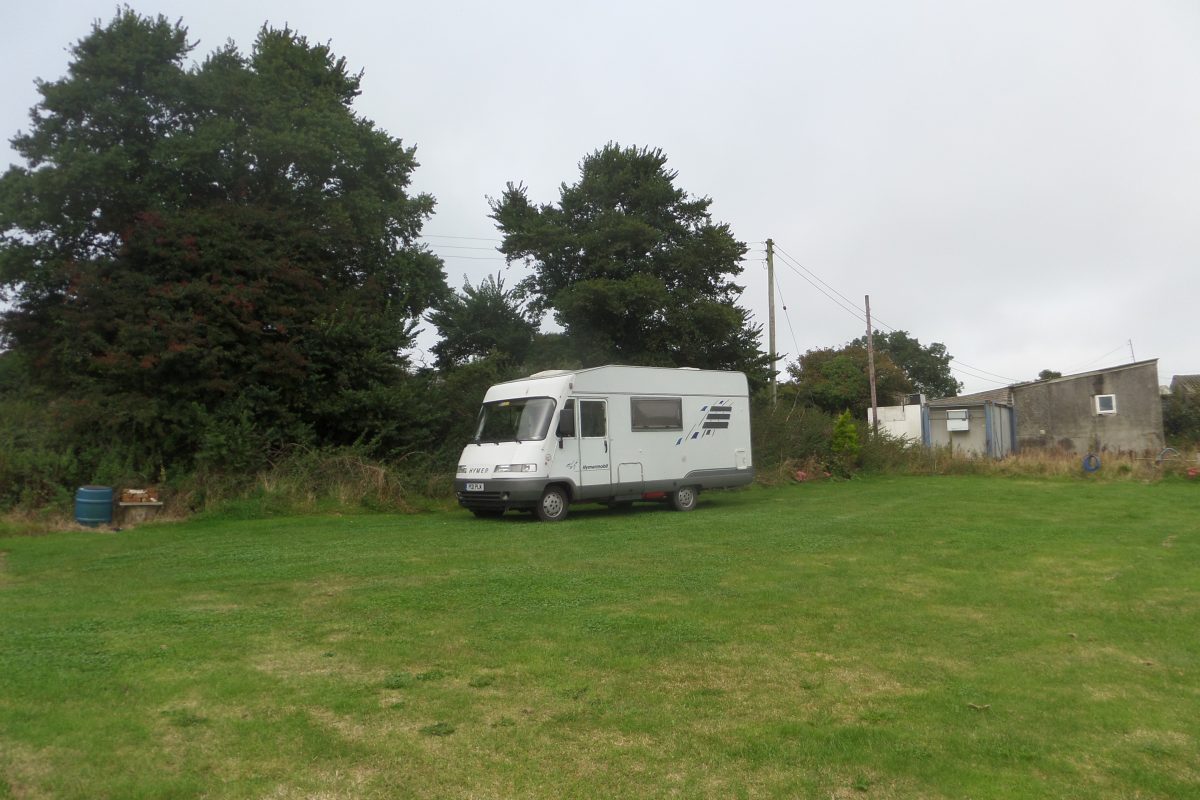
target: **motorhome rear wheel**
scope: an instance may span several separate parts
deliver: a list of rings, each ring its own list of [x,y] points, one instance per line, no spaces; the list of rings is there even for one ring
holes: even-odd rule
[[[697,501],[697,492],[695,488],[690,486],[684,486],[671,493],[670,498],[673,508],[678,511],[691,511],[696,507]]]

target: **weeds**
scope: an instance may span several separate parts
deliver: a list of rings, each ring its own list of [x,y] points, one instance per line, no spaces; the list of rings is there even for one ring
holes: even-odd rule
[[[198,514],[217,514],[240,519],[291,514],[375,511],[404,512],[445,508],[453,503],[453,465],[446,453],[413,452],[393,459],[371,458],[367,447],[293,447],[273,455],[264,468],[245,474],[216,470],[196,470],[187,474],[141,474],[115,454],[100,460],[63,449],[50,437],[27,433],[47,421],[46,411],[9,401],[13,416],[0,427],[0,533],[40,533],[73,528],[73,487],[89,483],[122,487],[158,485],[165,504],[160,520],[181,519]],[[1170,453],[1168,458],[1125,453],[1100,453],[1102,469],[1088,475],[1082,470],[1081,455],[1048,450],[1022,452],[1000,460],[976,457],[948,448],[931,448],[859,426],[857,452],[843,440],[835,454],[832,444],[836,420],[818,409],[757,404],[751,433],[757,481],[764,485],[849,478],[857,474],[925,475],[973,475],[1113,481],[1200,480],[1200,464],[1195,449]],[[95,463],[99,473],[80,465]]]

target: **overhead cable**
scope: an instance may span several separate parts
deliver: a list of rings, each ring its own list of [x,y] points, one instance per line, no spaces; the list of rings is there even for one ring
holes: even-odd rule
[[[974,366],[965,362],[960,359],[951,357],[951,361],[967,368],[998,378],[1000,378],[1010,383],[1015,383],[1020,382],[1016,379],[996,373],[980,368]]]
[[[1102,355],[1082,365],[1069,370],[1070,373],[1078,372],[1106,358],[1116,352],[1123,349],[1127,346],[1125,342]]]
[[[442,238],[456,240],[464,240],[481,241],[498,242],[503,241],[498,238],[476,237],[425,233],[420,234],[420,238]]]

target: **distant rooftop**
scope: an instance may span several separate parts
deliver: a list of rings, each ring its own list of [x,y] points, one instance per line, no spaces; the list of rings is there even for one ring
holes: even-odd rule
[[[971,394],[945,398],[929,401],[927,405],[932,408],[941,408],[980,405],[990,402],[1011,405],[1013,401],[1013,390],[1028,386],[1041,385],[1075,380],[1086,377],[1141,367],[1157,363],[1157,359],[1143,360],[1044,380],[1021,382],[1004,387]],[[1200,392],[1200,375],[1176,376],[1172,382],[1172,390],[1178,381]]]
[[[1173,392],[1179,389],[1185,389],[1189,391],[1200,391],[1200,374],[1192,374],[1188,375],[1177,375],[1173,376],[1170,387]]]
[[[1004,387],[981,392],[937,399],[928,402],[928,407],[934,408],[982,405],[988,402],[1007,404],[1012,402],[1010,387]]]
[[[1158,359],[1149,359],[1139,361],[1072,374],[1053,379],[1029,381],[1013,384],[1010,388],[1015,388],[1028,385],[1053,383],[1074,380],[1084,377],[1109,373],[1156,364]]]

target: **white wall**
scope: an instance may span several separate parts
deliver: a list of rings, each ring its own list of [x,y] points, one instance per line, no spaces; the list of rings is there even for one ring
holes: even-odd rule
[[[922,440],[921,419],[921,405],[914,405],[879,407],[879,430],[899,438],[906,438],[920,444]],[[872,427],[874,420],[871,409],[867,409],[867,425]]]

